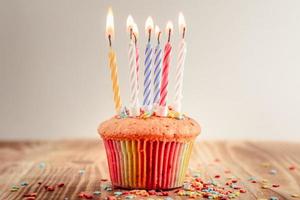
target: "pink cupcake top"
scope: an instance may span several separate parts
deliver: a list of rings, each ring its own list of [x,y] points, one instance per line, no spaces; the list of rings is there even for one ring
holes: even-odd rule
[[[201,129],[198,123],[194,120],[190,118],[185,116],[185,118],[181,120],[176,119],[172,118],[165,118],[153,116],[145,119],[139,118],[118,118],[114,117],[100,124],[98,131],[101,136],[106,139],[131,139],[129,140],[138,139],[154,139],[161,140],[165,139],[172,140],[181,140],[194,138],[200,134]]]

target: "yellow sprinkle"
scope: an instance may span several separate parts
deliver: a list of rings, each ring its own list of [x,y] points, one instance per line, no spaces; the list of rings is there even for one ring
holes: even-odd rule
[[[298,194],[291,194],[291,197],[296,198],[300,198],[300,195]]]
[[[261,188],[264,189],[269,189],[271,187],[268,185],[262,185]]]
[[[262,183],[267,183],[270,182],[266,179],[262,179]]]
[[[262,163],[262,166],[266,168],[270,167],[272,165],[270,163],[264,162],[266,163]]]

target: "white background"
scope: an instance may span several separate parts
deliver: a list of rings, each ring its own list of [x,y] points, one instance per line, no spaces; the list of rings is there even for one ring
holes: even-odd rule
[[[107,9],[111,4],[115,15],[116,38],[113,45],[117,52],[122,100],[128,105],[129,93],[129,70],[127,57],[128,39],[125,26],[127,15],[132,14],[139,27],[140,33],[139,47],[142,55],[145,48],[144,23],[148,15],[152,15],[156,24],[164,29],[167,20],[173,20],[176,29],[172,39],[174,49],[170,79],[170,102],[174,97],[174,76],[178,36],[177,18],[179,10],[184,13],[188,27],[186,36],[188,48],[185,72],[183,110],[199,121],[203,128],[202,139],[227,139],[300,140],[300,93],[300,1],[294,0],[279,1],[273,0],[245,0],[241,1],[227,0],[162,1],[158,0],[144,1],[64,0],[0,0],[0,139],[22,139],[26,138],[45,139],[92,137],[98,137],[96,131],[98,123],[112,116],[114,112],[109,69],[107,63],[108,45],[104,34]]]

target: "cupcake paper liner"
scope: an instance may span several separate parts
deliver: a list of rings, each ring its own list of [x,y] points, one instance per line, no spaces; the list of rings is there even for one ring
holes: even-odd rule
[[[107,157],[111,181],[114,186],[123,188],[136,189],[170,189],[182,186],[189,161],[194,141],[194,139],[187,141],[170,141],[148,140],[122,140],[104,139],[104,141]]]

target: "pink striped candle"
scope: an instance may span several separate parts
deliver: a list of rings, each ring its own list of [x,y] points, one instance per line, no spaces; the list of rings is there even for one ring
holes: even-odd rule
[[[136,58],[136,63],[137,79],[137,84],[138,82],[137,91],[138,89],[137,93],[139,94],[139,71],[140,67],[139,60],[140,56],[139,58],[139,49],[137,45],[138,33],[139,33],[138,30],[137,26],[134,22],[133,27],[133,34],[135,42]]]
[[[173,27],[172,21],[171,23],[170,20],[167,24],[166,29],[168,36],[168,40],[164,48],[164,53],[162,71],[162,79],[161,83],[160,100],[160,107],[158,110],[157,114],[160,116],[167,116],[168,112],[167,101],[168,88],[168,84],[169,78],[168,79],[169,73],[169,72],[171,53],[172,47],[170,43],[170,39]]]

